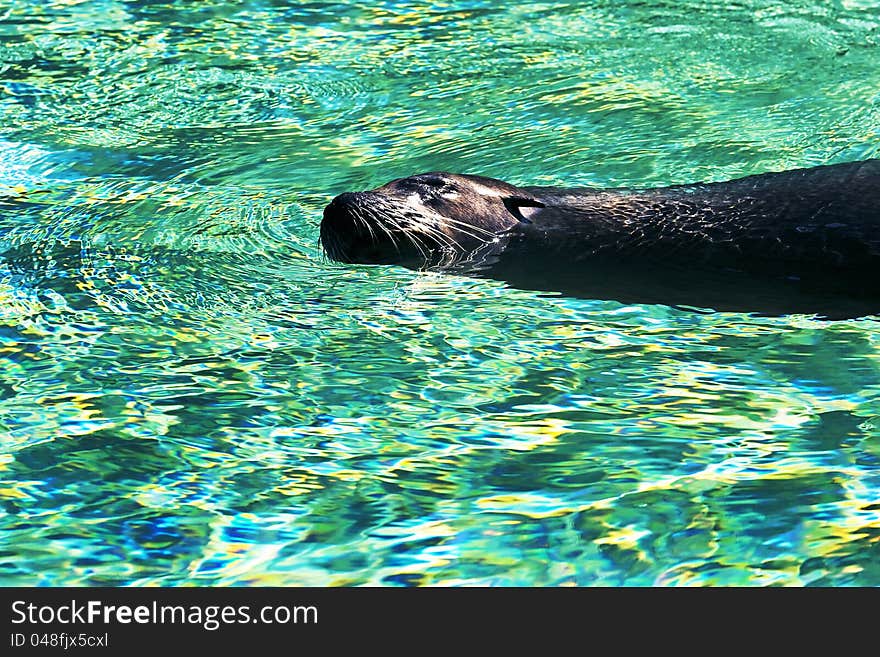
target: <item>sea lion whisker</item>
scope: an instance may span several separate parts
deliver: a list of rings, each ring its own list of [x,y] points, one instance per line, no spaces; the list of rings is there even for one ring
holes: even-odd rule
[[[444,220],[452,226],[461,227],[466,227],[471,230],[476,231],[476,233],[471,233],[471,235],[476,237],[477,234],[482,233],[485,235],[494,237],[496,233],[490,230],[484,229],[478,226],[468,224],[463,221],[452,218],[449,218]]]
[[[373,222],[369,221],[365,218],[360,215],[360,214],[356,212],[351,215],[355,218],[355,222],[366,228],[367,232],[369,236],[372,241],[376,241],[376,234],[373,227]]]
[[[387,235],[397,254],[400,255],[400,246],[397,237],[395,237],[394,231],[386,225],[387,221],[386,219],[379,218],[372,209],[366,209],[366,213],[373,219],[373,222],[383,234]],[[379,243],[378,239],[374,237],[373,243]]]
[[[421,217],[414,213],[405,213],[404,218],[410,221],[411,225],[405,231],[401,225],[402,233],[409,239],[411,244],[417,249],[422,259],[427,263],[430,259],[430,254],[437,248],[442,248],[452,241],[451,237],[447,235],[437,228],[424,221]],[[430,240],[432,244],[429,246],[427,240]]]
[[[400,255],[400,246],[397,239],[391,230],[385,225],[380,223],[379,226],[382,231],[387,234],[389,238],[394,246],[396,252]]]
[[[411,244],[415,247],[423,261],[429,261],[428,254],[425,249],[425,245],[421,242],[415,234],[410,233],[406,235]]]
[[[421,225],[419,233],[427,239],[431,239],[439,249],[463,249],[460,245],[456,243],[454,239],[442,231],[432,226]]]
[[[395,247],[395,249],[399,254],[399,249],[395,237],[387,228],[382,220],[378,218],[371,208],[363,208],[364,213],[368,216],[370,220],[365,217],[362,217],[363,224],[367,227],[371,243],[376,244],[380,242],[379,237],[374,227],[374,225],[383,233],[387,235]]]
[[[421,259],[426,261],[429,260],[428,250],[426,246],[418,237],[421,233],[410,226],[405,226],[395,218],[392,220],[397,231],[408,240],[411,245],[416,249]]]
[[[450,236],[444,232],[438,229],[426,228],[425,232],[431,230],[435,230],[438,236],[442,237],[442,240],[438,240],[447,246],[462,250],[465,248],[457,242]],[[486,242],[482,237],[467,230],[462,229],[459,232],[463,235],[478,241]]]
[[[468,224],[462,221],[451,218],[445,218],[444,221],[453,227],[459,228],[459,232],[476,240],[482,239],[481,233],[487,237],[495,237],[496,233],[492,231],[476,226]]]

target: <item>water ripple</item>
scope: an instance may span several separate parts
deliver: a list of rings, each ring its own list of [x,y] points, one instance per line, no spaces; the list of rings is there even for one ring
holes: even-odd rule
[[[877,585],[880,526],[880,333],[875,317],[843,322],[692,312],[513,290],[504,284],[378,267],[342,267],[321,257],[316,224],[329,197],[423,170],[459,170],[533,184],[659,185],[880,156],[880,89],[875,60],[879,23],[870,3],[686,3],[546,2],[506,6],[484,1],[355,3],[58,1],[12,0],[0,17],[0,583],[33,585],[707,585]]]

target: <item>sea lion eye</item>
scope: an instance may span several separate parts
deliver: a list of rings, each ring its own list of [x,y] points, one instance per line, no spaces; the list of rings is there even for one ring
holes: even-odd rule
[[[419,182],[425,185],[433,187],[443,188],[448,186],[448,181],[440,176],[432,175],[427,176],[423,176],[419,178]]]
[[[397,187],[406,192],[416,192],[421,196],[432,196],[437,193],[442,193],[455,190],[449,181],[442,177],[434,175],[419,175],[400,180]]]

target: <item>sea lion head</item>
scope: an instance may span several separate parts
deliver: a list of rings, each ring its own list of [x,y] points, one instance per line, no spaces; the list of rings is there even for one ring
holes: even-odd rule
[[[370,191],[340,194],[325,208],[320,228],[321,243],[330,259],[346,263],[373,264],[400,264],[413,268],[446,267],[479,257],[485,258],[499,242],[502,235],[521,224],[529,222],[528,215],[544,205],[528,192],[503,181],[485,177],[444,172],[429,172],[395,180]]]

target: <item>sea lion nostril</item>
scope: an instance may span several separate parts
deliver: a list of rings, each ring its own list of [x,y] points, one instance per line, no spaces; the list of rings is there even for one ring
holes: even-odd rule
[[[370,194],[367,192],[347,192],[334,197],[325,208],[323,214],[325,219],[347,225],[356,224],[355,217],[361,213],[364,207],[369,205],[369,198]]]
[[[332,199],[330,206],[338,209],[358,204],[364,194],[360,192],[347,192],[339,195]]]

